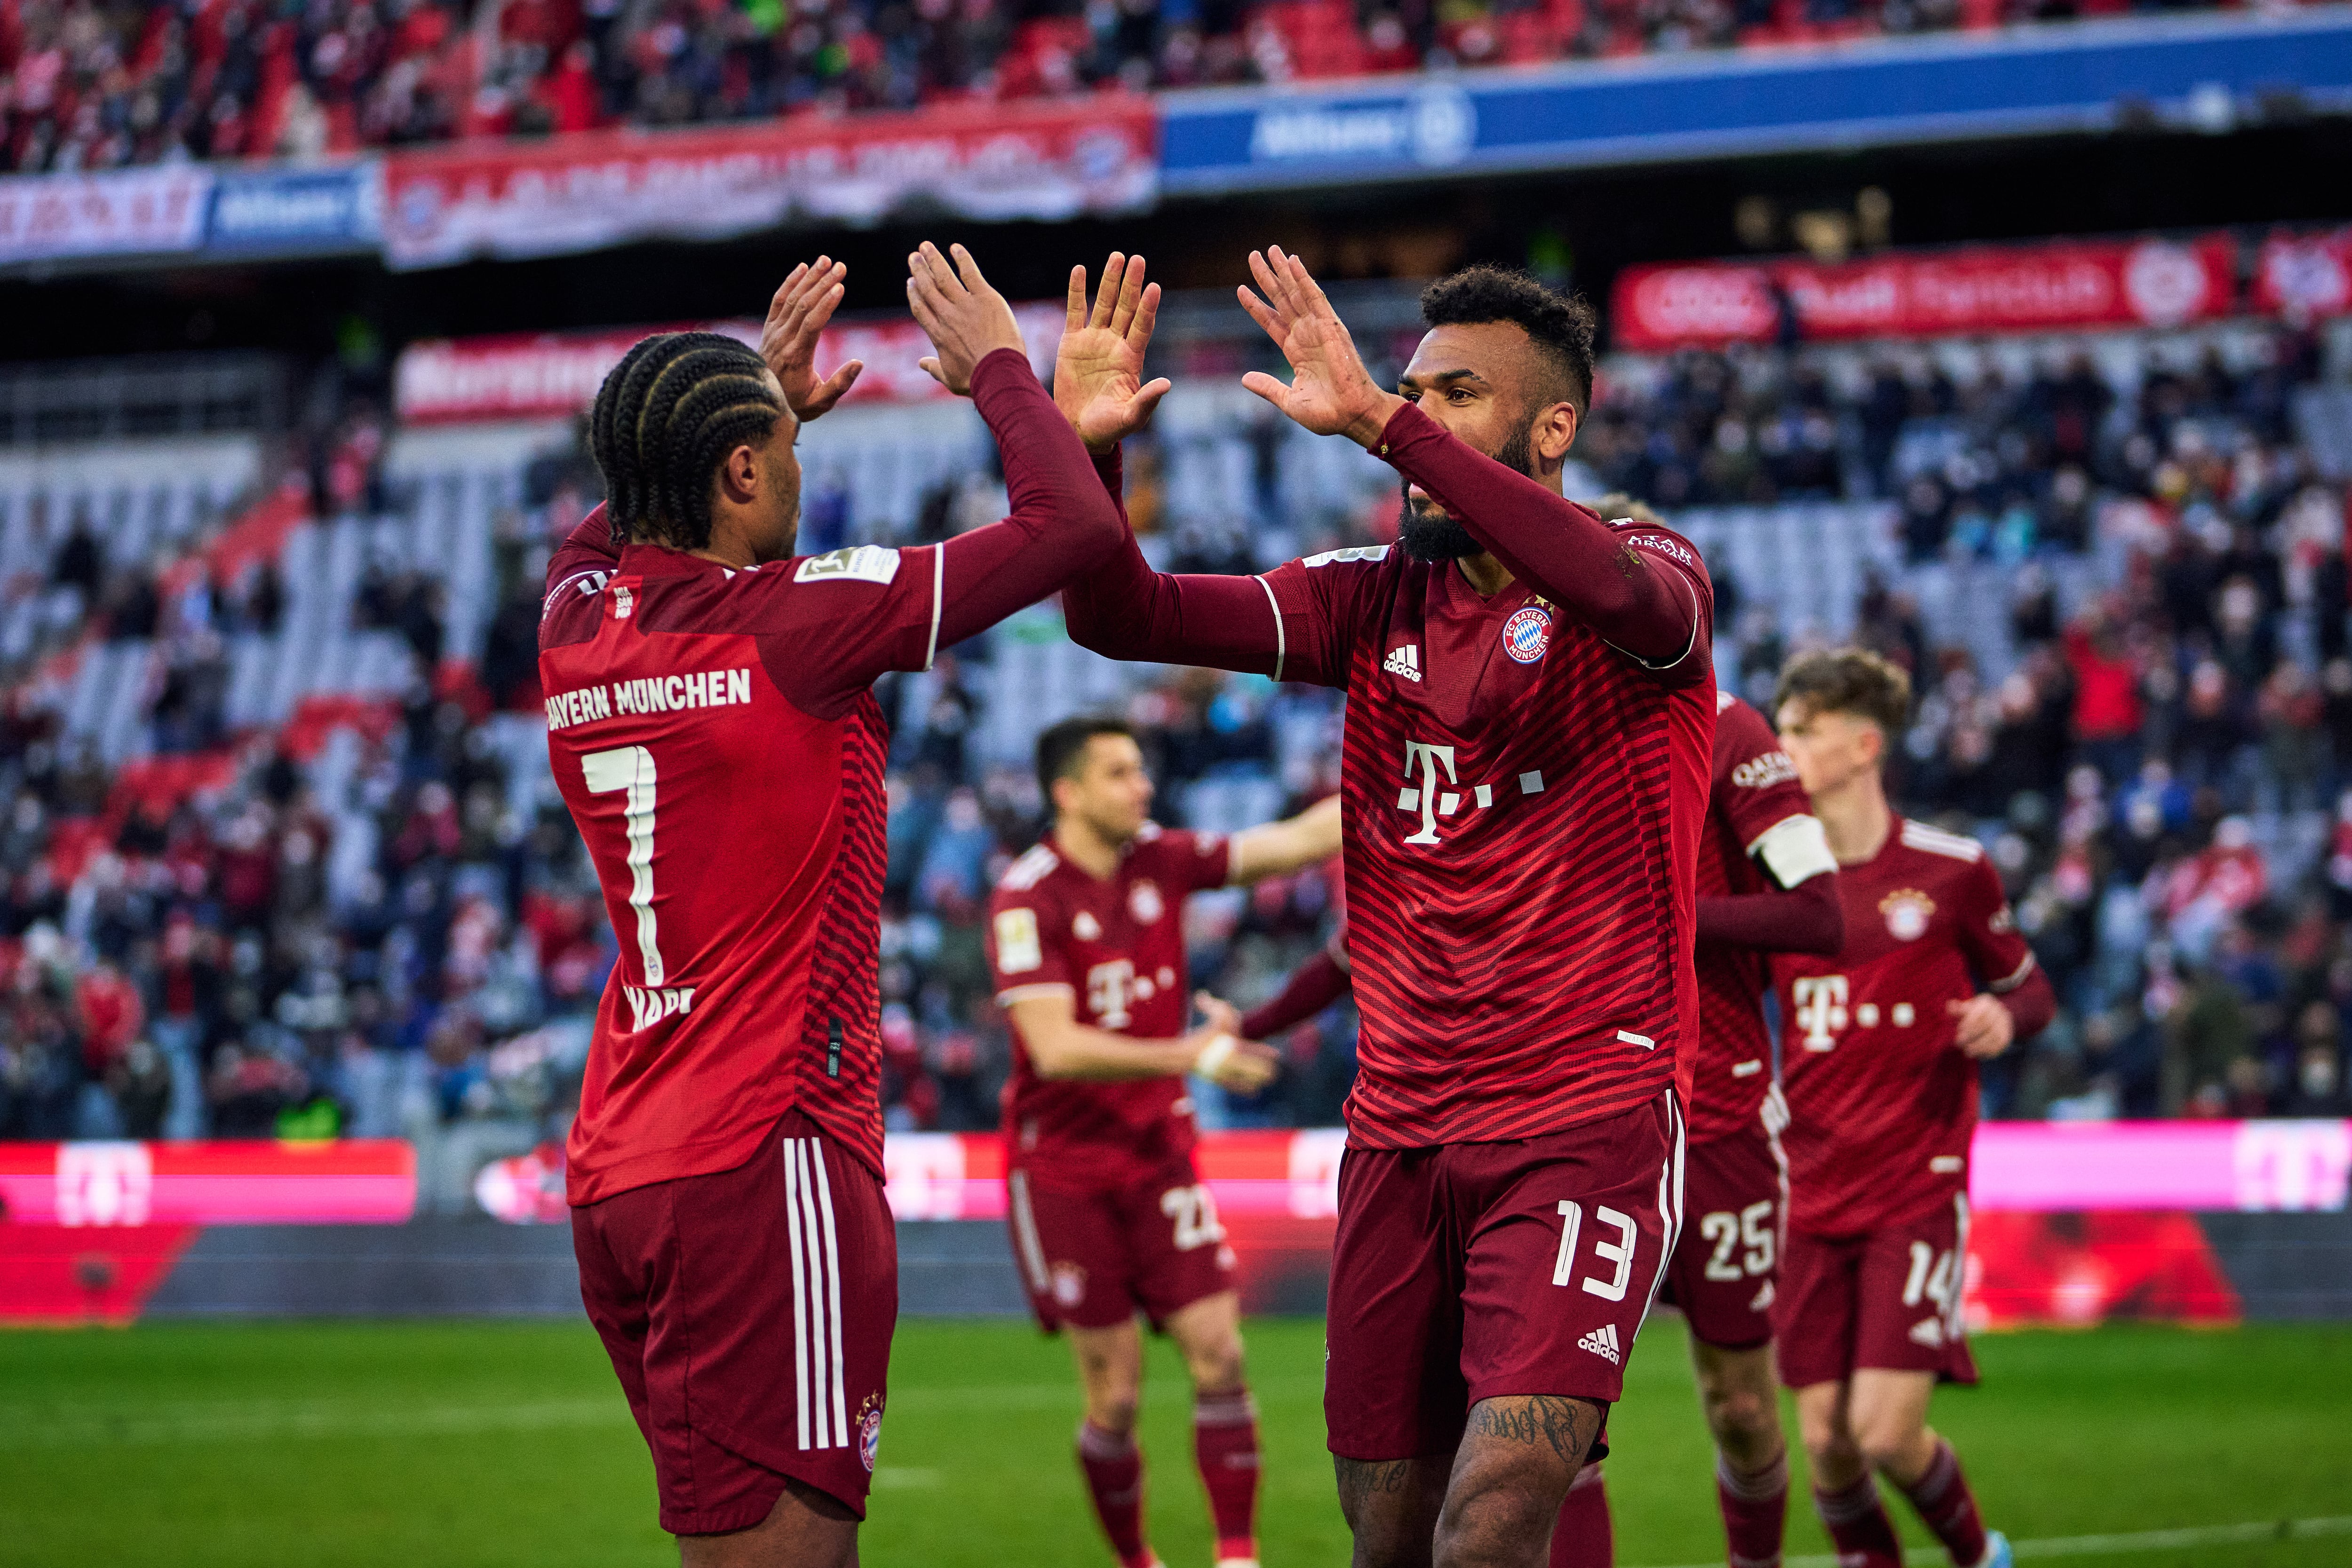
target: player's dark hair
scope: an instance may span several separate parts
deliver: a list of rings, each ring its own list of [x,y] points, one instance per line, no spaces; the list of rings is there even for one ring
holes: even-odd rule
[[[1545,401],[1572,402],[1580,418],[1589,405],[1593,379],[1596,319],[1592,308],[1580,297],[1554,290],[1524,271],[1474,265],[1430,284],[1420,298],[1421,314],[1427,327],[1507,322],[1520,326],[1559,382]]]
[[[1037,738],[1035,755],[1036,779],[1049,815],[1053,810],[1052,785],[1056,779],[1078,777],[1081,758],[1088,742],[1098,736],[1124,736],[1134,739],[1135,728],[1124,719],[1108,715],[1081,715],[1066,718],[1045,729]]]
[[[1910,716],[1912,692],[1910,678],[1903,669],[1875,653],[1855,646],[1803,653],[1791,660],[1781,673],[1772,703],[1775,716],[1790,701],[1800,702],[1809,714],[1846,713],[1875,723],[1890,745],[1903,734]]]
[[[712,528],[711,497],[715,476],[726,455],[740,444],[766,438],[785,406],[769,382],[764,362],[756,351],[735,339],[709,332],[680,332],[651,336],[636,343],[604,380],[589,419],[593,456],[604,479],[614,543],[656,542],[688,551],[708,547]]]

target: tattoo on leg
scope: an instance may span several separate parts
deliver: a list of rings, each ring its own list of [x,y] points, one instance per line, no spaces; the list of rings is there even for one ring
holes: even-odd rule
[[[1481,1401],[1470,1414],[1471,1431],[1528,1445],[1545,1445],[1566,1463],[1579,1465],[1599,1430],[1601,1417],[1595,1406],[1586,1402],[1562,1396],[1531,1396],[1517,1399]]]
[[[1392,1495],[1405,1490],[1411,1469],[1411,1460],[1378,1461],[1362,1461],[1334,1456],[1335,1476],[1343,1503],[1375,1495]]]

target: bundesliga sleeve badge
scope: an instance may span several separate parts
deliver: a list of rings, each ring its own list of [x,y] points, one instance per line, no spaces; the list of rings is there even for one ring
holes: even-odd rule
[[[1531,664],[1540,659],[1548,651],[1551,636],[1552,620],[1549,610],[1530,604],[1516,612],[1504,623],[1501,635],[1504,650],[1513,661],[1522,664]]]

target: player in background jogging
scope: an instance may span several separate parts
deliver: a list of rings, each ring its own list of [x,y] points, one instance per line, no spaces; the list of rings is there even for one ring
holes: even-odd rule
[[[1007,870],[990,901],[987,944],[999,998],[1013,1024],[1013,1070],[1005,1090],[1009,1218],[1014,1258],[1041,1325],[1068,1331],[1087,1405],[1076,1452],[1095,1511],[1122,1568],[1156,1568],[1143,1529],[1142,1457],[1134,1437],[1143,1371],[1138,1312],[1176,1343],[1194,1385],[1195,1459],[1211,1505],[1219,1568],[1255,1568],[1259,1456],[1255,1407],[1246,1383],[1232,1249],[1195,1159],[1196,1124],[1187,1072],[1243,1092],[1263,1087],[1277,1071],[1275,1052],[1237,1037],[1234,1009],[1203,995],[1204,1026],[1189,1030],[1182,904],[1193,892],[1249,883],[1330,858],[1340,846],[1336,797],[1288,820],[1223,836],[1161,829],[1148,817],[1154,790],[1131,727],[1117,718],[1077,716],[1048,727],[1036,742],[1036,775],[1054,814],[1046,834]]]
[[[1977,1381],[1961,1312],[1967,1251],[1969,1156],[1978,1116],[1978,1064],[2048,1025],[2056,999],[2016,925],[1999,876],[1978,841],[1897,816],[1887,802],[1883,765],[1909,721],[1910,681],[1899,668],[1859,648],[1804,654],[1784,670],[1774,699],[1780,731],[1837,861],[1846,941],[1834,955],[1777,957],[1791,1199],[1773,1316],[1780,1377],[1794,1392],[1819,1509],[1843,1563],[1853,1568],[1900,1568],[1904,1557],[1875,1484],[1882,1474],[1902,1490],[1960,1568],[2007,1568],[2011,1553],[2003,1536],[1985,1529],[1954,1451],[1927,1423],[1937,1383]]]
[[[600,1006],[567,1157],[583,1297],[654,1457],[662,1517],[688,1568],[852,1564],[879,1442],[897,1299],[895,1234],[882,1186],[877,967],[884,850],[886,722],[868,687],[886,670],[913,671],[1118,549],[1124,533],[1079,444],[1033,373],[1012,311],[960,246],[950,261],[928,244],[909,258],[908,303],[937,351],[925,364],[956,393],[971,395],[1003,453],[1012,517],[934,547],[794,556],[800,481],[794,434],[849,389],[855,362],[821,381],[813,368],[818,333],[842,297],[845,268],[820,257],[778,290],[761,353],[715,333],[663,334],[634,346],[599,390],[591,436],[608,497],[552,561],[540,641],[552,770],[594,863],[621,952]]]

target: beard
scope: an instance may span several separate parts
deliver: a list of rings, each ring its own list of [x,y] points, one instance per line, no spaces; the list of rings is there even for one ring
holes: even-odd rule
[[[1405,481],[1398,539],[1409,558],[1424,563],[1440,563],[1484,552],[1485,549],[1465,528],[1430,500],[1414,498],[1410,481]],[[1532,476],[1532,453],[1528,429],[1521,428],[1508,437],[1498,451],[1489,455],[1499,464],[1517,473]]]

